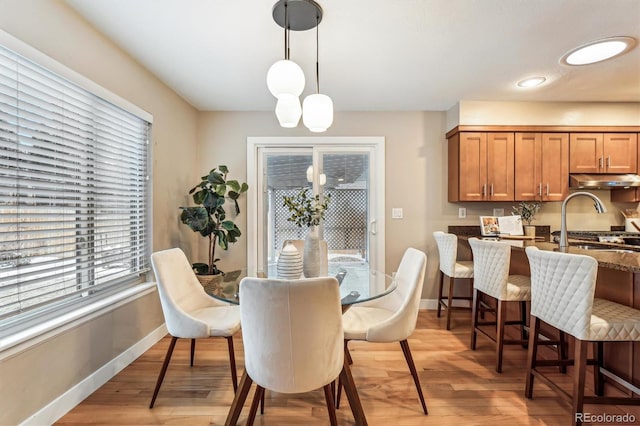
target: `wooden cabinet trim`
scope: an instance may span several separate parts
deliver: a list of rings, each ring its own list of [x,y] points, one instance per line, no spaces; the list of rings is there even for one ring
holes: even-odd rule
[[[460,132],[545,132],[549,133],[556,132],[566,132],[570,133],[585,132],[616,133],[636,133],[640,132],[640,126],[553,126],[521,125],[517,126],[509,125],[458,125],[446,133],[447,139]]]

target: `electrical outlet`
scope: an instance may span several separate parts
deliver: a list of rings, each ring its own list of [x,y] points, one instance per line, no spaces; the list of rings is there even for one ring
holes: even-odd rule
[[[401,208],[392,208],[392,219],[402,219],[403,217],[403,209]]]
[[[459,208],[458,218],[466,218],[466,208],[462,207]]]
[[[502,208],[494,208],[493,211],[493,216],[504,216],[504,209]]]

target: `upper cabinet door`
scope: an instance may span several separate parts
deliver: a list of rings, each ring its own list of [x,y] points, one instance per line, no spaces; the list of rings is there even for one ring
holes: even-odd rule
[[[605,169],[605,173],[615,173],[620,174],[633,173],[637,173],[637,134],[633,133],[605,133],[603,139],[603,152]]]
[[[542,133],[515,133],[515,200],[540,200],[542,196]]]
[[[482,132],[460,132],[459,149],[459,201],[480,201],[486,199],[487,191],[487,134]]]
[[[499,132],[501,133],[487,133],[487,171],[488,199],[492,201],[514,201],[514,133]]]
[[[544,133],[541,139],[542,177],[541,185],[542,189],[542,199],[545,201],[561,201],[565,199],[568,194],[569,156],[569,135],[566,133]]]
[[[569,149],[570,155],[570,165],[569,169],[570,173],[604,173],[603,142],[603,133],[570,133],[570,145]]]

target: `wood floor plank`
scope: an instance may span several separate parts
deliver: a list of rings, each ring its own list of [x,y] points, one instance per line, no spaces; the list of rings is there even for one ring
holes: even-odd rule
[[[516,345],[504,350],[503,374],[495,373],[495,346],[486,339],[479,337],[476,352],[469,349],[470,322],[462,315],[456,315],[453,329],[447,332],[443,318],[438,319],[434,311],[420,311],[416,332],[408,339],[429,410],[428,417],[423,414],[414,384],[398,343],[374,344],[363,342],[350,342],[349,346],[353,361],[352,372],[369,425],[456,425],[487,425],[496,426],[533,425],[564,426],[570,422],[570,406],[560,401],[555,393],[541,383],[535,383],[533,400],[524,399],[524,371],[527,351]],[[223,425],[234,395],[230,378],[227,345],[224,339],[198,339],[194,367],[189,367],[189,343],[185,338],[178,341],[154,408],[148,408],[155,383],[170,340],[167,336],[58,421],[59,425]],[[322,389],[305,394],[291,395],[266,391],[266,414],[256,416],[255,425],[325,425],[329,423]],[[591,413],[623,414],[628,412],[640,419],[640,407],[587,406]],[[340,425],[355,425],[347,400],[344,396],[336,417]],[[243,348],[239,334],[234,340],[239,375],[243,370]],[[569,390],[572,383],[570,374],[551,374]],[[239,424],[245,424],[249,409],[247,401],[240,417]],[[253,396],[255,385],[250,391],[249,402]]]

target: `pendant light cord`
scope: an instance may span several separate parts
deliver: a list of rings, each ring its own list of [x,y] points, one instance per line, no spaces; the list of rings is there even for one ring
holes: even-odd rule
[[[284,4],[285,12],[284,33],[284,47],[285,51],[284,54],[284,58],[285,60],[289,60],[290,56],[289,49],[289,31],[288,10],[288,4],[286,1]]]
[[[319,17],[317,14],[316,19],[316,94],[320,93],[319,87],[320,89],[319,78]]]

